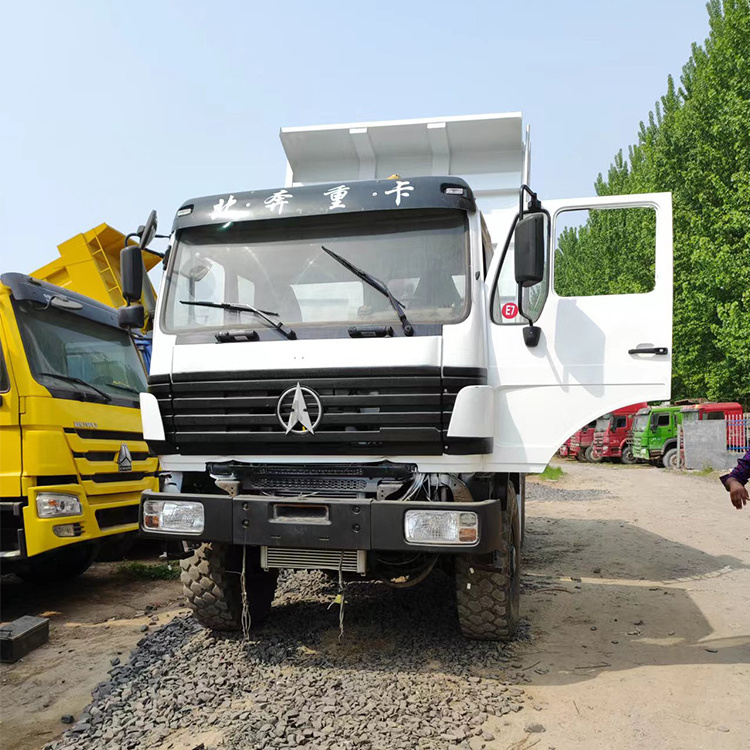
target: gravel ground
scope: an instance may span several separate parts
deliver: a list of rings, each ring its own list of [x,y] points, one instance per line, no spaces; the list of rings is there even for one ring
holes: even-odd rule
[[[94,691],[94,700],[61,739],[46,746],[49,750],[92,748],[167,748],[180,734],[195,738],[179,748],[318,748],[322,750],[416,748],[481,748],[494,739],[486,724],[488,718],[522,710],[525,698],[522,689],[504,683],[512,658],[512,647],[468,641],[460,636],[453,607],[452,580],[438,573],[418,588],[397,592],[377,583],[356,583],[348,586],[343,638],[338,638],[338,606],[327,609],[337,590],[321,573],[299,572],[282,576],[270,621],[247,643],[238,635],[213,635],[185,616],[144,637],[126,664],[113,666],[110,679]],[[210,731],[211,742],[198,742],[198,733]]]
[[[575,490],[556,487],[546,483],[538,482],[527,482],[527,501],[581,501],[604,500],[611,498],[612,496],[610,492],[606,490],[586,489],[577,489]]]

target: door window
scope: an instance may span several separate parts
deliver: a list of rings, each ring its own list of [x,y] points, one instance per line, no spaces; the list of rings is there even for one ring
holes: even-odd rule
[[[554,282],[555,292],[562,297],[645,293],[653,290],[655,282],[656,230],[656,211],[649,207],[627,207],[562,211],[555,217]]]
[[[0,347],[0,393],[4,393],[9,391],[10,387],[9,375],[7,369],[3,352]]]

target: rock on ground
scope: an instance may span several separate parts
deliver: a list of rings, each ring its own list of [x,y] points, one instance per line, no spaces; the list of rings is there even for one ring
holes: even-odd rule
[[[100,685],[72,731],[45,747],[49,750],[170,748],[170,739],[211,730],[225,748],[319,748],[323,750],[366,750],[468,748],[473,737],[482,740],[488,718],[520,710],[525,700],[521,690],[509,690],[503,678],[511,650],[499,644],[467,641],[460,636],[453,608],[452,579],[437,573],[419,588],[396,592],[378,583],[355,583],[348,585],[343,637],[338,637],[338,605],[328,609],[337,589],[321,573],[299,572],[282,576],[270,620],[246,642],[239,634],[212,635],[191,617],[182,617],[144,637],[126,664],[113,666],[110,680]]]

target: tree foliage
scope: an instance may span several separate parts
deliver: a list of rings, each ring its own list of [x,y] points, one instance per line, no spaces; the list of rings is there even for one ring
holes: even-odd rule
[[[670,75],[666,91],[639,130],[637,143],[630,147],[626,159],[621,151],[616,155],[605,178],[601,173],[594,184],[598,195],[672,191],[674,204],[675,296],[673,357],[673,398],[704,396],[714,400],[750,400],[750,0],[710,0],[707,5],[710,32],[702,47],[694,43],[678,86]],[[653,229],[643,212],[619,227],[614,217],[625,212],[595,212],[582,228],[564,230],[558,242],[555,286],[559,293],[594,294],[641,291],[653,274]],[[611,247],[634,248],[612,258]]]

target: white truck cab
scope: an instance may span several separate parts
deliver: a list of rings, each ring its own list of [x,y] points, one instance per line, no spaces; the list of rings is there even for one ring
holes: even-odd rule
[[[519,113],[282,129],[281,138],[288,160],[286,185],[265,190],[238,191],[188,200],[177,210],[154,329],[149,393],[142,396],[143,433],[165,469],[161,491],[144,493],[140,519],[142,534],[201,544],[183,563],[186,592],[198,619],[209,628],[238,629],[244,613],[259,624],[269,612],[279,568],[317,568],[377,578],[393,585],[415,582],[445,563],[455,576],[459,620],[464,634],[478,638],[510,638],[517,623],[525,473],[542,471],[558,446],[584,422],[630,403],[669,398],[672,303],[672,227],[670,194],[612,196],[560,201],[543,200],[529,189],[530,143]],[[629,252],[627,223],[617,220],[610,235],[600,229],[618,210],[645,209],[653,235],[651,288],[589,296],[570,296],[569,275],[577,244],[594,236],[616,238],[613,254]],[[588,211],[583,228],[570,228],[570,212]],[[556,282],[555,259],[566,279],[567,290]],[[244,566],[245,592],[239,577],[225,574]]]

